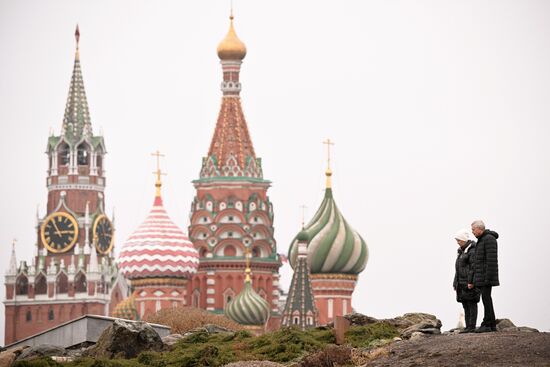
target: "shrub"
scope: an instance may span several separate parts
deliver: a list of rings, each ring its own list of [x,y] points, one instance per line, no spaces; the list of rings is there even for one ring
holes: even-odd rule
[[[382,339],[391,339],[394,337],[400,335],[396,327],[386,322],[377,322],[377,323],[361,326],[353,326],[345,333],[345,341],[355,348],[368,347],[373,346],[374,343]]]
[[[151,323],[155,323],[170,326],[172,333],[178,333],[182,334],[188,331],[208,324],[212,324],[236,331],[243,329],[240,325],[232,321],[221,315],[216,315],[201,309],[189,307],[178,307],[176,308],[164,309],[148,317],[146,321]]]

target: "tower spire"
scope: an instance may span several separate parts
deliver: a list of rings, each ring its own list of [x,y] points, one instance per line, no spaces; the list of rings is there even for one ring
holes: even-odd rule
[[[15,245],[17,241],[16,239],[13,239],[12,244],[12,250],[9,265],[7,272],[8,275],[16,275],[17,273],[17,265],[16,254]]]
[[[75,31],[76,48],[74,65],[69,90],[62,126],[62,130],[61,135],[65,137],[70,143],[74,143],[78,141],[84,136],[91,136],[92,132],[91,121],[89,111],[82,75],[80,62],[79,47],[80,33],[78,24]]]
[[[330,147],[334,145],[334,144],[335,143],[328,138],[323,142],[327,147],[327,168],[325,172],[326,178],[326,187],[327,189],[331,188],[332,185],[331,180],[332,173],[330,165],[331,160]]]
[[[75,59],[79,60],[79,45],[80,33],[78,24],[77,23],[75,32],[76,46],[76,50]]]
[[[156,197],[161,197],[161,188],[162,184],[161,180],[161,176],[166,174],[161,172],[160,165],[160,157],[164,157],[165,155],[160,153],[158,149],[156,152],[151,154],[151,155],[156,157],[156,162],[157,168],[155,172],[153,172],[156,176],[156,180],[155,184],[156,190]]]

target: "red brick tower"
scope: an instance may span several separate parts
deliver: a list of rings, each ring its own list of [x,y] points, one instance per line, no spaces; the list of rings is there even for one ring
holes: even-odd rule
[[[261,159],[256,157],[241,105],[239,75],[242,61],[246,55],[246,48],[236,35],[231,14],[229,31],[217,50],[222,65],[223,77],[221,88],[223,94],[220,111],[208,154],[203,160],[199,178],[193,182],[197,192],[191,207],[191,220],[189,230],[190,239],[199,252],[200,266],[191,286],[191,305],[217,313],[222,313],[226,304],[242,291],[244,282],[245,250],[250,249],[252,256],[251,265],[253,286],[256,292],[267,301],[271,309],[270,328],[278,327],[280,316],[278,308],[278,270],[281,264],[277,255],[273,224],[273,206],[266,194],[271,182],[263,178]]]
[[[123,280],[119,278],[112,256],[114,241],[114,224],[105,214],[104,195],[106,181],[104,173],[104,156],[106,152],[103,137],[93,134],[81,71],[78,43],[80,35],[78,26],[75,33],[77,45],[73,72],[60,136],[50,136],[47,145],[49,164],[47,181],[48,195],[46,215],[42,218],[37,217],[37,232],[36,255],[29,265],[24,261],[17,267],[14,249],[5,280],[6,291],[5,310],[5,344],[10,343],[85,314],[108,315],[117,303],[126,296],[126,288]]]

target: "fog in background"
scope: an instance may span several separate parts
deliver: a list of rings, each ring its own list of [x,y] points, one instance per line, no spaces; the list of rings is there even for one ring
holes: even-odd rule
[[[301,205],[307,205],[306,221],[312,217],[323,197],[326,151],[321,142],[329,136],[336,143],[333,150],[333,185],[335,200],[346,219],[367,241],[371,256],[354,293],[353,306],[356,311],[380,318],[420,311],[438,315],[445,330],[456,326],[461,308],[451,288],[457,247],[452,234],[479,218],[499,234],[500,286],[492,291],[497,318],[506,317],[519,324],[550,330],[549,208],[550,204],[550,126],[550,1],[287,1],[234,0],[235,28],[248,49],[241,71],[243,107],[257,155],[262,158],[265,178],[274,182],[269,192],[275,211],[275,234],[279,253],[285,253],[301,224]],[[150,154],[157,149],[167,155],[161,166],[168,174],[163,180],[163,195],[167,211],[178,225],[187,230],[194,191],[191,180],[196,179],[212,138],[221,98],[221,70],[215,49],[228,30],[229,1],[12,1],[0,0],[0,197],[0,274],[7,269],[12,239],[17,238],[17,260],[31,260],[36,242],[35,215],[38,204],[40,216],[45,215],[47,158],[44,153],[50,129],[60,132],[74,58],[74,27],[79,22],[81,63],[94,132],[103,132],[108,150],[106,204],[109,215],[116,206],[116,252],[146,216],[153,202],[155,160]],[[287,264],[281,270],[285,290],[293,274]],[[0,305],[0,339],[4,332],[4,313]]]

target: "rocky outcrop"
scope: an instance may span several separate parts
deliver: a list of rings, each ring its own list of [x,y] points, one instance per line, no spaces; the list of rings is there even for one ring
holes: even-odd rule
[[[442,323],[436,316],[425,313],[407,313],[402,316],[389,319],[380,319],[356,313],[348,315],[344,317],[353,325],[363,326],[379,322],[385,322],[397,328],[401,335],[401,338],[408,339],[415,333],[420,333],[428,335],[436,335],[441,334],[441,329]],[[420,336],[419,334],[415,334],[415,338]]]
[[[206,324],[206,325],[191,330],[182,335],[186,337],[193,334],[203,332],[208,334],[225,333],[233,333],[235,332],[231,330],[217,325],[211,324]]]
[[[62,347],[46,344],[35,346],[27,348],[21,352],[21,354],[17,357],[17,361],[29,360],[37,358],[45,357],[62,356],[67,356],[67,351]]]
[[[88,349],[84,354],[86,356],[108,358],[120,357],[125,358],[133,358],[143,351],[161,351],[163,348],[163,343],[157,332],[146,322],[129,322],[118,319],[102,333],[95,346]]]

